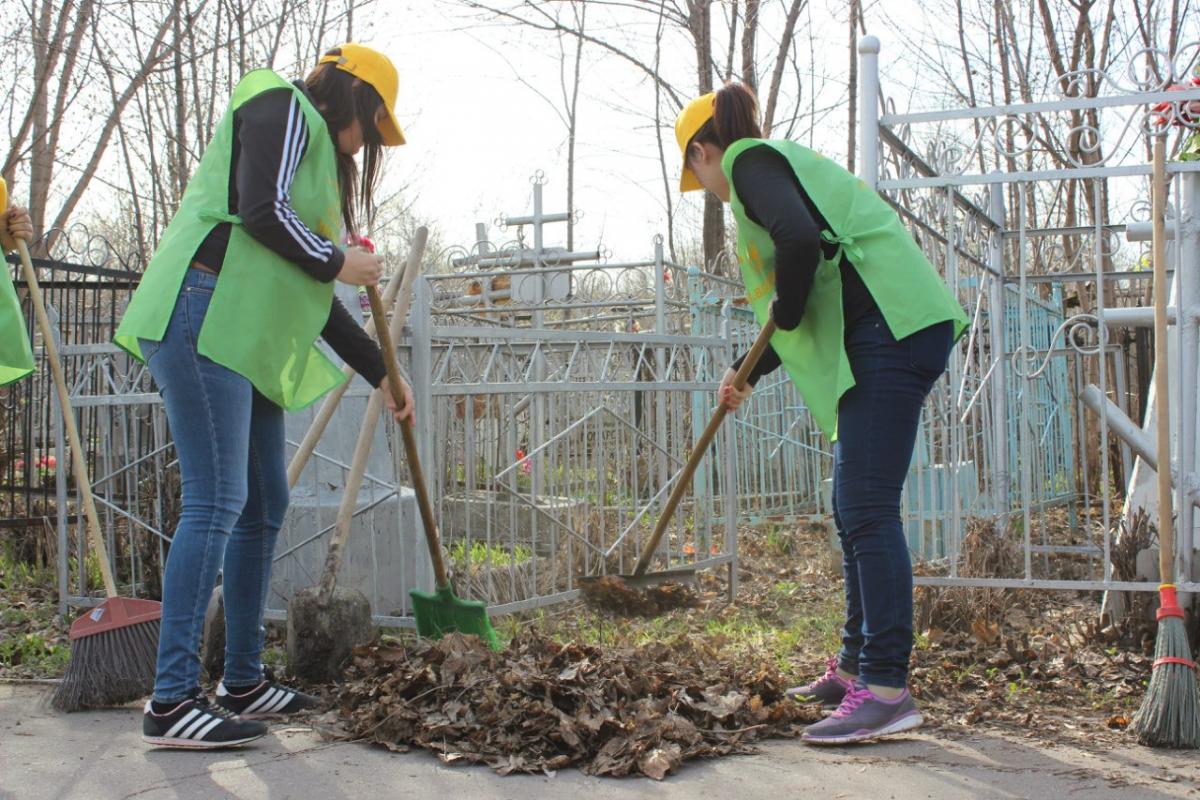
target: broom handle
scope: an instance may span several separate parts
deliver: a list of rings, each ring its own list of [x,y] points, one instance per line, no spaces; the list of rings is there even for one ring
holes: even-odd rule
[[[399,272],[390,279],[383,293],[384,307],[394,306],[394,315],[402,319],[406,317],[412,294],[411,287],[418,275],[429,231],[422,225],[417,230],[410,247],[409,256]],[[294,488],[330,420],[349,386],[348,380],[335,389],[326,397],[288,466],[288,478],[289,488]],[[376,327],[373,317],[365,326],[367,334],[375,333]],[[355,371],[347,365],[342,372],[348,379],[353,377]]]
[[[35,272],[25,241],[18,238],[17,243],[23,270],[37,321],[43,337],[43,343],[52,371],[61,412],[67,432],[78,493],[85,512],[87,533],[91,547],[98,557],[106,595],[112,597],[118,594],[101,531],[95,504],[90,487],[90,480],[78,431],[69,398],[65,377]]]
[[[1168,288],[1166,275],[1165,228],[1164,216],[1166,204],[1165,157],[1165,134],[1154,137],[1152,183],[1152,242],[1155,355],[1155,393],[1157,408],[1157,438],[1158,466],[1157,470],[1160,583],[1174,584],[1174,535],[1173,526],[1170,433],[1167,305],[1168,301]]]
[[[435,575],[436,587],[440,589],[448,586],[449,580],[441,551],[440,538],[422,470],[413,428],[414,423],[410,420],[399,425],[410,470],[414,491],[422,519],[427,544]],[[389,336],[380,339],[390,389],[397,404],[405,402],[393,345]],[[383,329],[385,313],[377,289],[369,286],[367,290],[377,329]]]
[[[645,573],[680,501],[687,489],[694,474],[727,414],[727,408],[724,402],[720,402],[707,426],[693,447],[687,462],[676,483],[666,503],[650,538],[643,549],[634,571],[635,577]],[[733,386],[739,390],[744,387],[751,373],[758,363],[776,329],[773,320],[768,319],[743,361],[734,378]]]

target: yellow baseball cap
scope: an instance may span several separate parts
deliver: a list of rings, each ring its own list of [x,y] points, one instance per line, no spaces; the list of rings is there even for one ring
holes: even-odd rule
[[[700,190],[704,188],[694,173],[687,165],[687,147],[692,138],[708,120],[714,117],[716,92],[711,92],[689,102],[679,114],[675,123],[675,131],[683,162],[680,183],[680,191],[684,192]]]
[[[340,55],[324,55],[318,63],[332,63],[339,69],[349,73],[371,85],[381,97],[388,115],[378,125],[384,146],[405,145],[405,139],[395,114],[395,104],[398,92],[398,73],[389,58],[381,52],[360,44],[348,43],[339,45]]]

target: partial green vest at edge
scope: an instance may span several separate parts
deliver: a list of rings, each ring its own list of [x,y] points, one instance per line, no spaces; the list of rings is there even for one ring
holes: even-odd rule
[[[7,265],[0,272],[0,386],[8,385],[29,375],[34,371],[35,366],[25,321]]]
[[[742,139],[729,146],[721,163],[730,185],[730,203],[737,225],[737,253],[748,299],[760,324],[765,324],[775,292],[775,247],[768,230],[750,220],[733,187],[732,166],[737,157],[751,147],[768,146],[785,156],[802,186],[832,230],[822,231],[823,238],[840,246],[834,259],[821,258],[800,324],[794,331],[778,331],[770,342],[821,430],[831,439],[836,439],[837,409],[841,396],[856,384],[845,349],[840,260],[844,252],[873,296],[893,336],[899,340],[939,322],[953,321],[956,341],[969,323],[964,311],[893,209],[871,187],[836,163],[813,150],[787,140]]]
[[[232,223],[228,250],[198,340],[198,353],[248,378],[260,393],[286,410],[296,410],[311,404],[345,380],[340,370],[314,344],[329,316],[333,295],[333,284],[316,281],[303,270],[251,238],[236,215],[228,214],[228,188],[232,157],[234,111],[251,98],[271,89],[288,88],[298,97],[308,128],[308,145],[291,184],[291,206],[300,220],[316,233],[334,242],[340,237],[341,217],[335,150],[323,117],[298,88],[268,69],[249,72],[237,85],[227,110],[186,189],[178,211],[166,230],[122,319],[113,341],[139,360],[144,360],[138,340],[162,341],[187,270],[199,245],[218,222]]]

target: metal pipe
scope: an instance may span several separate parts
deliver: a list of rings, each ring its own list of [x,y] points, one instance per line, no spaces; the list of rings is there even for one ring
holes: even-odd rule
[[[1008,363],[1005,339],[1006,310],[1005,297],[1005,288],[1001,279],[993,279],[990,283],[990,305],[989,336],[990,352],[995,373],[991,380],[992,441],[997,511],[1008,511],[1011,502],[1010,493],[1011,474],[1008,459],[1007,412],[1008,388],[1007,370]],[[1005,213],[1003,189],[999,184],[992,184],[989,188],[989,212],[992,219],[1003,228]],[[989,245],[989,261],[994,272],[1002,277],[1004,272],[1003,240],[998,236],[992,236]]]
[[[1116,167],[1101,167],[1067,168],[1006,172],[998,180],[1003,183],[1024,184],[1055,180],[1129,177],[1148,176],[1151,172],[1150,165],[1128,165]],[[883,190],[943,188],[947,186],[967,186],[984,184],[997,179],[985,174],[964,173],[960,174],[949,174],[933,177],[916,177],[879,181],[877,188]],[[1166,169],[1169,174],[1200,172],[1200,162],[1174,162]],[[1145,95],[1139,95],[1139,102],[1146,102]],[[1059,106],[1054,109],[1062,112],[1063,107]],[[882,121],[887,124],[886,118]]]
[[[1179,407],[1179,472],[1187,486],[1196,487],[1197,455],[1200,450],[1197,434],[1200,429],[1200,402],[1197,397],[1200,363],[1200,324],[1195,314],[1189,313],[1178,330],[1180,338],[1182,402]],[[1179,207],[1183,209],[1183,215],[1177,215],[1174,226],[1167,226],[1167,240],[1177,231],[1179,243],[1175,253],[1178,285],[1177,305],[1190,311],[1200,305],[1200,174],[1187,174],[1182,177]],[[1197,544],[1195,514],[1191,503],[1181,502],[1179,510],[1179,533],[1177,540],[1182,553],[1185,578],[1193,579],[1193,557]]]
[[[1099,388],[1093,384],[1088,384],[1081,393],[1081,398],[1088,409],[1099,416],[1104,407],[1108,427],[1113,433],[1130,447],[1136,455],[1140,458],[1153,470],[1157,471],[1158,467],[1157,448],[1150,436],[1135,423],[1111,400],[1103,396]],[[1172,469],[1172,483],[1177,483],[1177,471]]]
[[[1133,94],[1120,94],[1109,97],[1091,97],[986,107],[973,106],[943,111],[916,112],[905,114],[887,114],[881,120],[882,124],[894,127],[898,125],[963,120],[972,120],[996,117],[1015,117],[1042,112],[1055,112],[1125,106],[1142,106],[1159,102],[1185,102],[1191,100],[1200,100],[1200,89],[1170,91],[1164,90]]]
[[[571,264],[580,261],[601,259],[601,253],[598,249],[585,251],[557,251],[552,249],[547,251],[540,259],[531,251],[523,251],[518,255],[508,257],[501,255],[477,255],[453,258],[450,263],[458,268],[470,266],[483,269],[512,267],[517,268],[536,267],[539,263],[548,266]]]
[[[431,381],[423,378],[433,375],[432,326],[432,300],[430,283],[424,275],[415,280],[411,317],[411,356],[412,374],[422,378],[413,382],[414,412],[419,423],[415,427],[420,458],[423,463],[433,463],[434,409]],[[417,588],[426,589],[432,588],[433,581],[431,560],[424,554],[416,558],[414,581]],[[441,500],[441,481],[433,481],[434,496],[432,500],[436,509]]]
[[[1105,324],[1116,327],[1138,327],[1149,328],[1153,326],[1153,319],[1154,309],[1150,307],[1140,307],[1110,308],[1105,310],[1102,319]],[[1177,324],[1177,311],[1175,307],[1168,307],[1167,312],[1169,324]],[[1188,316],[1193,316],[1194,312]]]
[[[65,618],[68,611],[69,578],[68,541],[68,516],[67,462],[64,457],[66,450],[64,432],[64,421],[60,404],[57,397],[57,386],[51,381],[51,390],[54,394],[51,404],[52,422],[55,446],[56,459],[61,466],[55,470],[55,476],[58,546],[58,570],[59,614]],[[58,331],[56,326],[53,333],[57,337]]]
[[[1002,578],[954,577],[919,576],[914,576],[914,586],[945,586],[981,588],[1061,590],[1076,591],[1158,591],[1160,584],[1157,580],[1142,582],[1134,581]],[[1179,591],[1196,592],[1200,584],[1191,582],[1176,584]]]
[[[562,212],[551,214],[542,214],[535,208],[534,214],[529,216],[509,217],[504,218],[502,222],[505,227],[512,227],[524,225],[534,225],[535,227],[545,223],[560,222],[569,221],[570,216],[567,212]],[[534,183],[536,193],[538,187],[544,184],[540,183]]]
[[[1146,242],[1152,240],[1152,230],[1153,226],[1151,222],[1132,222],[1127,224],[1125,233],[1127,241],[1132,242]],[[1175,237],[1175,232],[1173,227],[1165,227],[1166,240],[1173,240]]]
[[[1087,272],[1057,273],[1030,275],[1026,278],[1026,284],[1035,284],[1058,283],[1065,284],[1097,282],[1097,276],[1094,270]],[[1147,281],[1152,279],[1152,274],[1149,270],[1129,271],[1116,271],[1103,273],[1101,280],[1105,283],[1124,281]],[[1007,278],[1006,283],[1017,283],[1017,278]]]
[[[860,117],[859,124],[859,175],[869,187],[876,189],[879,169],[879,133],[880,123],[878,94],[879,90],[878,57],[880,52],[880,41],[876,36],[868,35],[860,39],[858,44],[859,62],[858,108]]]

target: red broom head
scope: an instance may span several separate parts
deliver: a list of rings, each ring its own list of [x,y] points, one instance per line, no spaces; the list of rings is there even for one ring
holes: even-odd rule
[[[73,641],[83,638],[138,624],[160,620],[162,611],[161,603],[155,601],[117,597],[110,597],[102,603],[78,617],[72,624],[69,633],[69,639]]]
[[[1176,588],[1173,584],[1160,584],[1160,607],[1155,615],[1159,622],[1174,617],[1182,619],[1184,615],[1183,610],[1179,607],[1177,599]],[[1193,670],[1197,670],[1197,664],[1189,658],[1174,656],[1159,656],[1153,663],[1152,668],[1156,669],[1162,665],[1173,664],[1187,667]]]

